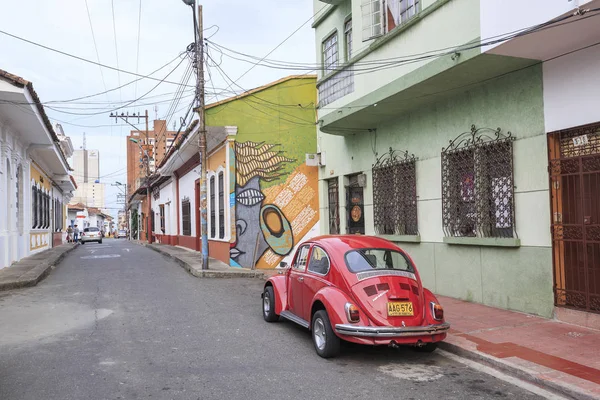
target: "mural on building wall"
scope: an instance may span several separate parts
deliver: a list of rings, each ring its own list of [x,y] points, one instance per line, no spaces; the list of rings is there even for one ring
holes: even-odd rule
[[[294,248],[318,221],[317,171],[316,167],[308,167],[304,164],[299,164],[289,175],[285,170],[287,166],[294,164],[297,160],[286,157],[283,150],[278,150],[279,145],[250,141],[234,143],[235,168],[235,193],[230,204],[235,219],[236,233],[233,237],[230,251],[231,265],[244,267],[273,268],[286,256],[290,254]],[[261,189],[261,184],[275,181],[287,175],[285,183]]]

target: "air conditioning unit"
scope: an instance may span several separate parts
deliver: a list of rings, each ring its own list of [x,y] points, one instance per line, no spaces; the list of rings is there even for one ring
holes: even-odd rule
[[[326,165],[325,156],[325,152],[320,152],[322,153],[307,153],[306,156],[306,165],[309,166],[319,166],[321,167]]]

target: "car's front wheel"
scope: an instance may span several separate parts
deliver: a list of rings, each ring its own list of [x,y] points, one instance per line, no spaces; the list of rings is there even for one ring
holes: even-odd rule
[[[324,310],[319,310],[314,315],[312,321],[312,336],[315,349],[318,355],[324,358],[329,358],[337,356],[340,350],[340,339],[333,331],[327,312]]]
[[[263,296],[263,303],[262,301],[263,309],[263,316],[265,321],[270,322],[274,322],[278,320],[279,316],[275,312],[275,298],[274,291],[272,286],[268,286],[264,289]]]

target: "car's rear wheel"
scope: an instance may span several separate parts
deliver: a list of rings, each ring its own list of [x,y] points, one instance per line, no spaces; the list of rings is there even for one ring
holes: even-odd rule
[[[263,303],[262,301],[263,309],[263,316],[265,321],[270,322],[274,322],[278,320],[279,316],[275,312],[275,298],[274,291],[272,286],[268,286],[264,289],[263,296]]]
[[[438,346],[438,343],[433,343],[429,342],[431,343],[427,343],[422,346],[416,346],[414,347],[415,351],[425,353],[430,353],[436,350]]]
[[[99,240],[98,243],[101,244],[102,244],[102,240]]]
[[[324,310],[319,310],[313,315],[312,322],[312,336],[315,349],[318,355],[324,358],[329,358],[337,356],[340,351],[340,338],[334,333],[327,312]]]

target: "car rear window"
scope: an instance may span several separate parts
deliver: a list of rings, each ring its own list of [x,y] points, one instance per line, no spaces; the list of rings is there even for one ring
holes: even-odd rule
[[[361,249],[357,250],[349,251],[345,256],[346,265],[349,270],[354,273],[366,271],[391,269],[410,272],[414,273],[414,268],[410,261],[401,253],[397,251],[386,249]]]
[[[84,232],[98,232],[99,230],[100,229],[95,227],[89,227],[91,228],[86,228],[85,227]]]

